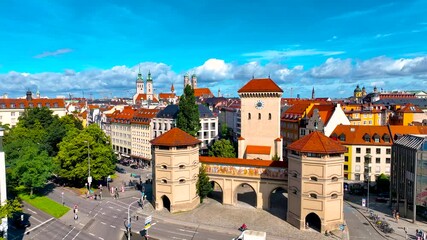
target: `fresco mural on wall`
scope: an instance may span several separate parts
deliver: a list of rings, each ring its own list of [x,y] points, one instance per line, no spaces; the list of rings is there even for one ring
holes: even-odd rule
[[[212,164],[203,164],[207,173],[216,174],[226,175],[239,176],[244,176],[248,177],[261,178],[275,179],[282,180],[287,179],[287,169],[283,168],[268,167],[259,167],[237,166],[232,165]]]

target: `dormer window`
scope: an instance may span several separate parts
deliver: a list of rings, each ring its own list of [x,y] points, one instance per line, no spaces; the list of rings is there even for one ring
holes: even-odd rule
[[[379,143],[380,141],[380,136],[379,135],[375,133],[373,137],[375,143]]]
[[[389,143],[390,143],[390,136],[388,134],[384,134],[383,137],[384,142]]]
[[[369,134],[365,134],[363,138],[365,142],[370,142],[370,135]]]
[[[20,107],[21,109],[25,108],[24,104],[22,103],[20,103]]]
[[[339,136],[339,140],[342,141],[346,141],[346,137],[344,133],[343,133]]]

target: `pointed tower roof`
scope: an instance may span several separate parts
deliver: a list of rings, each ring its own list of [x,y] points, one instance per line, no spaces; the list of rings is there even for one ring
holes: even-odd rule
[[[180,129],[176,127],[167,132],[152,140],[151,139],[151,144],[157,146],[166,146],[170,147],[183,146],[188,146],[192,145],[199,144],[201,141],[192,136]]]
[[[283,91],[272,79],[268,78],[263,78],[265,79],[253,79],[251,80],[240,89],[239,88],[238,93],[247,92],[283,92]]]
[[[152,81],[151,74],[150,70],[149,70],[147,78],[147,81]]]
[[[175,89],[173,84],[172,82],[171,88],[171,92],[174,93]]]
[[[323,134],[317,131],[316,131],[294,142],[287,147],[287,149],[307,153],[332,154],[330,153],[342,153],[346,152],[346,148],[336,141],[332,139],[327,137]]]
[[[142,75],[140,70],[140,66],[139,65],[139,70],[137,80],[135,81],[139,82],[143,82],[143,80]]]

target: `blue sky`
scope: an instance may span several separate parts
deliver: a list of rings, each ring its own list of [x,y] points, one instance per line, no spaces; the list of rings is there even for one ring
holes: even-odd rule
[[[228,96],[237,96],[237,90],[253,77],[259,78],[269,76],[284,89],[284,97],[311,96],[311,88],[315,88],[317,97],[349,97],[358,83],[371,91],[376,86],[385,90],[427,90],[427,2],[406,0],[399,1],[363,0],[356,1],[344,0],[329,1],[233,0],[180,0],[96,1],[60,0],[26,1],[2,0],[0,4],[0,96],[7,92],[10,97],[22,97],[27,89],[34,91],[39,89],[42,96],[65,96],[70,93],[77,97],[90,94],[94,97],[131,96],[135,91],[135,80],[139,65],[144,76],[151,70],[156,92],[168,92],[173,82],[178,95],[182,93],[183,75],[187,73],[198,75],[199,87],[209,87],[215,94],[219,89]]]

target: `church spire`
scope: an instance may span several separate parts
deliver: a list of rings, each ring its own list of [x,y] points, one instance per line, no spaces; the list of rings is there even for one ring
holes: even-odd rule
[[[141,75],[140,66],[139,64],[139,69],[138,73],[137,82],[143,82],[142,73]]]
[[[315,92],[314,87],[313,85],[312,92],[312,99],[316,98],[315,97]]]
[[[151,74],[150,70],[149,70],[147,78],[147,81],[152,81]]]
[[[175,89],[174,90],[174,86],[172,82],[171,89],[171,93],[174,93]]]

